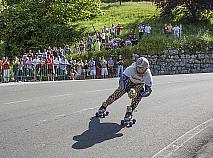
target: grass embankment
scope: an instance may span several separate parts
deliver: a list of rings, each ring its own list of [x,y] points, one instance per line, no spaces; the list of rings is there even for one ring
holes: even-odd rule
[[[104,25],[110,28],[111,24],[115,24],[116,26],[119,22],[124,28],[122,32],[121,37],[128,38],[130,31],[132,31],[138,34],[137,24],[142,23],[149,23],[152,28],[152,35],[143,37],[136,46],[129,48],[119,49],[108,52],[104,50],[100,52],[92,53],[96,56],[102,55],[107,56],[110,54],[114,54],[115,56],[120,53],[127,55],[134,52],[145,53],[162,53],[163,50],[168,49],[172,49],[185,50],[181,52],[192,53],[198,51],[207,51],[213,47],[213,31],[212,24],[201,23],[193,24],[182,23],[182,35],[180,39],[175,38],[174,36],[166,37],[162,32],[163,25],[166,23],[170,23],[174,26],[176,24],[180,24],[181,22],[161,20],[159,16],[160,12],[153,3],[137,2],[126,2],[128,3],[122,3],[121,7],[118,3],[113,3],[109,4],[103,3],[101,7],[103,13],[91,20],[84,21],[78,22],[78,30],[81,30],[82,34],[82,37],[79,37],[79,42],[81,38],[85,40],[88,33],[94,36],[94,32],[93,25],[96,31],[102,31]]]

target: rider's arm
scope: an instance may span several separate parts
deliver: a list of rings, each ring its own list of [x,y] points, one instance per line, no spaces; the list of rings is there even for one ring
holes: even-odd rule
[[[145,84],[145,88],[144,89],[140,91],[140,96],[143,97],[148,97],[152,92],[152,90],[151,86],[149,86]]]
[[[152,81],[153,83],[152,76],[150,69],[149,68],[144,76],[145,86],[143,89],[140,93],[141,97],[148,97],[152,92],[152,83],[153,85]]]
[[[126,91],[127,93],[126,84],[126,83],[129,78],[129,77],[124,74],[123,73],[119,80],[119,88]]]

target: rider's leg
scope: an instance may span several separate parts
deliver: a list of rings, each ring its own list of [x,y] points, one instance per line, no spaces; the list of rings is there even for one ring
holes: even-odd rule
[[[103,102],[101,107],[99,108],[98,112],[101,113],[105,112],[107,107],[107,106],[111,104],[122,96],[126,93],[125,90],[122,89],[118,87],[113,93],[113,94],[110,95],[105,102]]]
[[[132,117],[132,113],[136,107],[137,107],[142,98],[140,95],[140,91],[143,89],[144,85],[145,84],[138,84],[136,85],[135,85],[134,89],[136,90],[137,96],[134,98],[132,98],[131,105],[127,107],[127,112],[126,110],[125,118],[127,118]]]

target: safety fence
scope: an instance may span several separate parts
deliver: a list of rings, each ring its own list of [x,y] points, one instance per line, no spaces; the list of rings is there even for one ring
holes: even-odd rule
[[[29,65],[25,65],[21,64],[23,65],[10,65],[10,69],[0,69],[0,83],[9,82],[16,82],[23,81],[21,82],[38,81],[48,81],[65,80],[86,79],[98,78],[102,78],[101,73],[101,69],[99,73],[96,67],[96,73],[95,75],[90,73],[90,68],[76,67],[78,68],[75,67],[71,64],[65,64],[49,65],[45,64]],[[105,77],[115,77],[115,74],[116,70],[113,66],[113,68],[108,68],[108,75]]]

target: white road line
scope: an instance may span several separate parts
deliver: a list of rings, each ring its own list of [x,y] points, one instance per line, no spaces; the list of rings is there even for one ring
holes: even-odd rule
[[[6,105],[19,103],[31,101],[29,100],[23,100],[19,101],[16,101],[4,103],[2,104],[6,104]]]
[[[47,97],[50,98],[55,98],[59,97],[70,96],[74,94],[72,93],[66,93],[68,94],[64,94]],[[93,93],[103,91],[113,90],[115,88],[111,89],[103,89],[99,90],[87,91],[84,93]]]
[[[171,143],[167,146],[165,147],[153,156],[152,158],[164,158],[168,157],[190,140],[198,134],[204,130],[208,128],[213,125],[213,118],[211,119],[210,119],[203,123],[199,125],[187,132]]]
[[[70,96],[74,94],[68,93],[70,94],[65,94],[52,96],[48,97],[49,98],[54,98],[66,96]]]
[[[103,89],[99,90],[87,91],[89,93],[99,92],[102,91],[115,90],[115,88],[110,88],[112,89]]]

